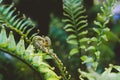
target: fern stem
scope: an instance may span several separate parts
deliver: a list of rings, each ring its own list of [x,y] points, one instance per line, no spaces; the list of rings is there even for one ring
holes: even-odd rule
[[[54,53],[52,49],[44,48],[43,51],[52,57],[54,60],[61,73],[62,76],[61,77],[65,80],[70,80],[71,76],[71,75],[68,74],[68,71],[66,71],[66,66],[65,68],[62,62],[58,57],[56,54],[57,53]]]

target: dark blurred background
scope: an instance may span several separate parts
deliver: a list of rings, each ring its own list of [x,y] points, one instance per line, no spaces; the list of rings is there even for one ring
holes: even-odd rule
[[[18,0],[13,0],[14,3],[15,1],[17,9],[22,13],[23,13],[27,16],[31,17],[33,21],[34,20],[38,25],[37,26],[40,30],[41,33],[39,34],[46,35],[47,35],[49,31],[50,18],[50,14],[53,13],[57,16],[61,17],[62,15],[62,0],[34,0],[36,1],[30,0],[20,0],[16,1]]]

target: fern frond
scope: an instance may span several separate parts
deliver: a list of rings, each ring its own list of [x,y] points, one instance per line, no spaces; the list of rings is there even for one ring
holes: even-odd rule
[[[31,44],[28,46],[23,45],[25,44],[25,42],[23,38],[24,37],[22,37],[17,44],[15,41],[14,36],[12,31],[10,32],[8,38],[6,32],[6,31],[4,26],[0,27],[2,28],[0,34],[0,50],[13,56],[14,57],[15,57],[20,60],[26,64],[33,70],[39,73],[40,74],[42,74],[45,80],[60,80],[60,77],[54,72],[54,68],[52,67],[46,62],[44,56],[45,58],[45,55],[43,56],[44,53],[41,52],[43,51],[35,53],[35,50],[32,44]],[[27,50],[26,48],[27,46]]]
[[[6,5],[0,4],[0,22],[1,24],[5,24],[6,26],[7,27],[14,31],[25,38],[27,40],[28,40],[28,36],[31,31],[35,26],[35,25],[31,20],[30,18],[26,18],[24,14],[23,17],[20,17],[20,13],[19,11],[16,15],[16,9],[14,8],[14,4],[8,5]]]
[[[88,59],[92,57],[86,56],[87,57],[82,56],[81,58],[83,61],[83,62],[92,64],[87,66],[90,67],[94,68],[95,71],[98,65],[98,62],[100,58],[100,56],[101,50],[100,52],[99,47],[102,45],[100,44],[104,44],[103,41],[108,41],[108,40],[106,32],[109,32],[110,30],[107,26],[107,25],[109,22],[110,18],[113,14],[112,15],[112,10],[115,4],[116,4],[116,0],[107,0],[107,1],[103,3],[103,7],[101,7],[101,13],[98,13],[97,18],[98,19],[94,21],[94,24],[98,27],[94,27],[93,30],[95,31],[96,35],[94,35],[94,37],[88,39],[88,43],[91,44],[86,47],[84,47],[85,51],[90,52],[92,51],[92,53],[95,53],[91,55],[94,56],[94,59],[90,61],[90,60]],[[87,42],[87,39],[81,41],[85,41],[86,40]],[[90,62],[85,62],[88,61]]]
[[[102,46],[100,45],[105,43],[102,41],[108,41],[107,35],[106,32],[110,32],[110,30],[107,26],[107,25],[109,22],[110,18],[113,14],[112,13],[113,8],[116,3],[116,0],[107,0],[107,1],[103,3],[103,7],[101,7],[101,13],[98,13],[97,18],[98,19],[94,21],[94,24],[98,27],[94,27],[93,30],[95,31],[96,35],[93,36],[95,37],[89,38],[85,38],[82,40],[80,40],[80,42],[87,41],[88,45],[87,46],[83,45],[82,48],[84,49],[86,53],[92,53],[90,52],[94,53],[92,54],[87,56],[82,56],[81,59],[83,62],[84,63],[86,63],[87,67],[92,67],[95,71],[98,65],[98,62],[100,58],[100,54],[101,52],[99,47]],[[92,59],[91,56],[91,55],[92,55]]]
[[[96,59],[98,62],[99,58],[98,56],[100,56],[100,52],[98,48],[99,48],[99,46],[103,43],[103,39],[104,41],[108,41],[107,34],[105,33],[110,31],[110,30],[107,26],[107,25],[109,22],[109,21],[113,14],[112,11],[117,1],[118,0],[106,0],[106,2],[103,2],[103,7],[101,7],[101,13],[98,13],[97,16],[97,20],[94,21],[94,24],[98,26],[97,27],[92,29],[97,33],[97,42],[96,46],[95,55],[97,59]]]
[[[64,13],[63,13],[65,17],[65,19],[63,20],[66,24],[65,28],[64,26],[65,31],[69,33],[69,35],[67,39],[67,42],[76,46],[76,48],[75,48],[70,51],[70,53],[71,57],[74,53],[75,54],[79,53],[81,56],[81,52],[80,47],[82,43],[80,40],[84,37],[82,36],[85,36],[88,32],[88,31],[84,29],[88,26],[87,19],[86,20],[87,16],[84,14],[86,10],[84,8],[82,4],[82,0],[63,0],[64,5],[63,3],[63,5]]]

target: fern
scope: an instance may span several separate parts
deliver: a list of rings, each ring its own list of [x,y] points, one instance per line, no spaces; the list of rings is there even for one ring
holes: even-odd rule
[[[101,7],[101,13],[98,13],[97,16],[97,20],[94,21],[94,24],[98,26],[92,29],[97,33],[96,42],[98,43],[94,46],[96,47],[95,50],[96,61],[99,61],[100,52],[99,47],[101,44],[104,44],[103,41],[108,41],[107,35],[106,32],[110,32],[110,30],[107,26],[107,25],[109,22],[109,21],[113,14],[112,13],[112,8],[113,10],[115,3],[116,5],[116,0],[107,0],[107,1],[103,3],[103,7]],[[97,64],[95,67],[97,68]]]
[[[116,5],[116,0],[107,0],[107,1],[103,3],[103,7],[101,7],[101,13],[98,13],[97,16],[97,20],[94,21],[94,24],[98,27],[94,27],[93,29],[97,34],[97,36],[95,36],[91,38],[90,37],[89,44],[94,43],[94,44],[88,47],[93,47],[94,51],[94,53],[95,57],[93,58],[91,58],[92,66],[92,68],[95,68],[93,69],[91,69],[91,66],[88,66],[88,71],[91,73],[89,73],[82,71],[79,69],[80,75],[81,73],[80,78],[82,80],[83,80],[85,79],[81,77],[85,77],[89,80],[104,80],[102,79],[108,80],[111,78],[108,77],[110,77],[109,75],[113,76],[112,75],[112,73],[110,72],[112,68],[111,66],[108,70],[107,72],[107,70],[101,75],[94,71],[95,69],[96,71],[97,65],[98,67],[98,62],[100,57],[100,53],[101,53],[99,49],[99,46],[100,48],[101,44],[104,44],[104,41],[108,41],[107,35],[106,32],[110,32],[110,30],[107,26],[107,23],[108,25],[110,19],[113,14],[112,13],[112,8],[113,10],[115,3]],[[89,56],[83,56],[80,58],[84,61],[88,61],[86,60],[90,61],[88,57]],[[118,80],[119,78],[119,73],[117,74],[118,73],[114,74],[117,76],[115,78],[117,79],[111,79],[113,80]],[[107,78],[105,79],[105,75]]]
[[[62,62],[53,51],[54,50],[50,48],[51,44],[50,40],[48,37],[34,36],[38,34],[36,33],[34,34],[29,37],[28,36],[31,31],[35,26],[31,20],[23,15],[23,17],[20,17],[20,13],[16,14],[16,10],[14,8],[14,4],[8,5],[6,5],[0,4],[0,31],[1,29],[0,36],[0,50],[9,54],[15,57],[20,60],[26,64],[33,70],[39,73],[40,75],[42,80],[67,80],[71,80],[72,79]],[[100,45],[105,43],[103,42],[108,40],[106,32],[110,32],[109,27],[108,29],[107,25],[112,15],[112,10],[115,4],[116,4],[116,0],[107,0],[104,4],[103,2],[103,7],[101,7],[101,13],[98,13],[97,18],[98,19],[93,22],[97,26],[92,29],[97,33],[97,34],[92,37],[87,37],[89,31],[86,29],[88,25],[87,18],[86,20],[87,16],[85,14],[85,10],[82,4],[82,0],[63,0],[63,6],[65,19],[63,21],[67,24],[64,28],[67,33],[68,31],[69,36],[67,38],[67,42],[72,45],[73,49],[71,49],[70,53],[70,57],[74,55],[79,54],[79,56],[82,61],[82,63],[87,65],[87,68],[88,72],[83,71],[80,69],[78,70],[81,75],[80,74],[80,79],[83,80],[86,78],[89,80],[107,80],[112,79],[112,75],[116,77],[112,80],[116,80],[120,79],[120,66],[112,65],[101,74],[97,74],[96,70],[100,56],[100,50],[99,46],[102,46]],[[57,75],[54,70],[54,67],[52,67],[47,63],[46,59],[48,59],[47,55],[48,56],[54,60],[60,73],[60,76]],[[13,32],[14,32],[18,33],[21,37],[19,41],[17,43],[15,38],[14,37]],[[8,36],[6,32],[6,28],[8,28],[11,30],[8,34]],[[114,73],[113,74],[112,69],[114,69],[118,71],[118,73]],[[28,46],[24,45],[27,44],[24,42],[28,41],[29,42]],[[1,4],[2,0],[0,0]]]
[[[113,9],[116,2],[116,0],[108,0],[110,1],[107,0],[106,4],[104,1],[103,6],[102,8],[101,6],[101,10],[102,12],[97,14],[97,20],[94,21],[94,25],[95,24],[100,28],[93,28],[93,30],[97,33],[99,37],[98,42],[99,40],[98,44],[102,43],[101,42],[100,43],[101,39],[105,39],[103,40],[108,41],[107,37],[105,33],[107,31],[109,31],[109,27],[108,29],[107,24],[108,24],[110,19],[113,14],[112,13],[112,9]]]
[[[59,80],[60,78],[53,70],[55,69],[51,67],[45,60],[46,60],[45,57],[46,55],[41,51],[36,53],[34,48],[32,44],[29,44],[29,46],[25,46],[25,41],[27,41],[31,43],[31,38],[35,36],[38,33],[33,34],[29,39],[28,36],[30,32],[35,26],[31,20],[29,19],[31,18],[26,18],[23,14],[23,17],[19,18],[20,14],[21,13],[19,13],[15,15],[16,11],[14,8],[14,4],[8,5],[6,5],[0,4],[0,26],[1,30],[0,37],[0,50],[9,54],[15,57],[20,60],[26,64],[33,70],[43,75],[45,80]],[[17,44],[13,34],[13,31],[19,34],[21,37],[18,43]],[[7,38],[6,29],[4,28],[9,28],[11,30],[8,37]],[[42,79],[44,78],[42,77],[41,77]]]
[[[84,36],[89,32],[86,30],[84,30],[86,26],[87,27],[88,24],[86,19],[87,17],[88,16],[84,16],[85,11],[87,11],[83,8],[82,1],[80,0],[68,0],[70,1],[66,0],[63,0],[64,6],[63,4],[64,13],[63,13],[66,18],[67,19],[62,20],[66,23],[67,23],[65,27],[64,26],[65,31],[69,33],[69,35],[67,39],[67,42],[76,46],[76,47],[71,50],[70,52],[70,56],[75,55],[77,53],[79,53],[81,56],[81,48],[80,48],[82,43],[83,43],[87,38],[82,37]]]
[[[35,70],[35,71],[44,75],[44,79],[47,80],[59,80],[60,78],[53,70],[55,69],[53,68],[49,65],[49,64],[45,62],[45,58],[43,57],[48,56],[43,54],[45,53],[39,52],[35,53],[35,51],[33,45],[30,44],[27,48],[26,50],[25,48],[23,36],[18,43],[16,43],[14,38],[12,30],[9,34],[9,37],[7,37],[6,31],[4,26],[3,25],[1,31],[0,36],[0,50],[9,54],[24,62],[26,64],[33,70]]]
[[[53,49],[50,48],[51,42],[51,41],[48,37],[44,37],[43,35],[43,37],[39,36],[35,36],[35,38],[34,36],[32,42],[34,46],[37,50],[37,51],[41,50],[53,58],[51,59],[54,59],[54,61],[56,64],[62,76],[62,79],[66,80],[70,80],[71,76],[70,74],[69,76],[67,69],[66,71],[66,66],[65,68],[61,60],[57,57],[56,53],[53,52]],[[45,41],[47,42],[44,42]]]
[[[86,78],[89,80],[119,80],[120,78],[120,69],[119,71],[120,67],[120,66],[110,64],[109,67],[110,68],[105,68],[105,71],[101,74],[99,74],[93,70],[89,68],[88,71],[89,69],[89,73],[82,71],[79,69],[79,71],[81,75],[79,76],[81,80],[85,80],[83,79]],[[116,73],[111,71],[114,69],[119,72]]]
[[[109,41],[108,40],[106,33],[107,32],[111,31],[110,30],[107,26],[108,22],[109,22],[110,18],[113,14],[112,15],[112,10],[115,4],[116,4],[116,0],[107,0],[106,3],[103,3],[103,7],[101,7],[101,9],[102,13],[98,13],[97,18],[98,19],[94,21],[94,24],[98,27],[94,27],[93,30],[97,33],[96,37],[95,35],[92,37],[86,37],[86,34],[89,32],[84,28],[86,28],[88,24],[87,23],[86,16],[82,16],[85,11],[85,10],[82,5],[82,0],[64,0],[64,6],[63,4],[64,13],[63,13],[66,18],[65,20],[64,18],[64,22],[68,23],[67,24],[64,28],[67,33],[68,31],[69,35],[67,39],[67,42],[75,46],[75,48],[73,48],[70,52],[70,56],[74,55],[79,53],[80,54],[80,58],[82,61],[82,63],[87,65],[89,71],[89,68],[93,68],[93,70],[97,70],[96,69],[98,65],[98,62],[100,57],[100,53],[99,46],[101,46],[101,44],[104,44],[103,40],[105,41]],[[86,76],[89,80],[94,80],[94,78],[96,75],[87,74],[86,72],[79,70],[81,74],[82,77],[82,75]],[[84,52],[85,55],[82,54],[81,51],[83,48]],[[83,80],[85,79],[81,78],[79,79]],[[98,78],[98,80],[100,79],[102,78]],[[96,72],[95,74],[97,74]]]
[[[1,12],[0,20],[1,26],[3,26],[1,30],[0,39],[1,44],[0,45],[0,50],[1,50],[8,53],[9,54],[19,59],[25,63],[31,68],[36,71],[44,75],[44,79],[47,80],[59,80],[60,78],[53,70],[55,69],[53,68],[46,63],[44,57],[42,56],[46,56],[42,54],[49,53],[45,55],[50,55],[55,61],[58,66],[63,77],[62,78],[66,80],[69,80],[70,76],[66,74],[68,74],[68,72],[67,72],[65,67],[63,67],[63,63],[61,61],[55,54],[50,48],[50,50],[45,48],[44,48],[40,50],[36,53],[34,48],[35,46],[32,45],[32,44],[29,45],[27,49],[25,49],[26,45],[25,47],[25,41],[23,40],[29,41],[31,43],[31,40],[37,33],[34,34],[28,39],[29,32],[34,28],[34,25],[28,17],[28,19],[24,16],[21,18],[19,18],[19,13],[16,15],[14,15],[15,11],[15,9],[13,9],[14,4],[9,5],[11,6],[6,5],[2,5],[1,3],[0,8],[0,14]],[[16,45],[16,40],[14,39],[13,32],[11,31],[8,38],[7,37],[5,27],[8,28],[9,28],[17,33],[21,36],[22,36],[19,42]],[[41,46],[44,47],[44,45]],[[44,52],[46,53],[43,53]],[[67,76],[69,77],[66,77]]]
[[[101,47],[99,46],[103,46],[100,44],[104,44],[104,41],[108,41],[107,34],[105,33],[110,32],[110,30],[107,26],[108,22],[109,22],[110,18],[113,14],[112,15],[112,10],[115,4],[116,4],[116,0],[107,0],[107,1],[103,3],[103,7],[101,7],[101,13],[98,13],[97,16],[97,20],[94,21],[94,24],[97,26],[92,29],[95,31],[96,35],[92,35],[94,36],[90,38],[90,37],[85,40],[89,40],[87,42],[87,46],[83,46],[83,50],[84,49],[86,50],[84,51],[90,55],[85,55],[81,57],[81,59],[83,62],[84,63],[88,64],[87,67],[93,67],[95,71],[97,69],[99,58],[100,60],[100,54],[101,52],[99,48]]]
[[[26,40],[27,41],[31,41],[29,39],[33,38],[32,37],[31,35],[31,38],[28,39],[28,36],[31,31],[35,26],[35,25],[31,20],[30,18],[26,18],[24,14],[23,17],[20,17],[20,13],[19,11],[17,15],[16,13],[16,9],[14,8],[14,4],[8,5],[0,4],[0,22],[1,24],[5,24],[6,26],[7,27],[16,32],[20,35],[24,37]],[[35,34],[37,33],[33,34],[33,35],[37,35]]]

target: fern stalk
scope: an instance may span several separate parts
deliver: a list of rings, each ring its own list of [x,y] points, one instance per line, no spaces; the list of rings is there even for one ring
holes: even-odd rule
[[[61,78],[65,80],[70,80],[71,78],[71,74],[70,76],[67,70],[66,72],[66,66],[65,68],[62,62],[58,57],[56,54],[56,53],[53,52],[53,50],[43,46],[42,51],[43,51],[52,57],[52,60],[53,58],[57,66],[60,71],[61,75],[62,75]]]

